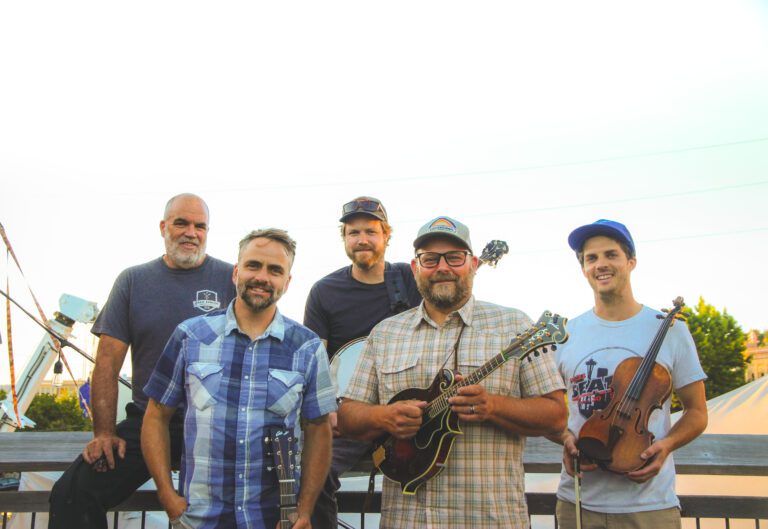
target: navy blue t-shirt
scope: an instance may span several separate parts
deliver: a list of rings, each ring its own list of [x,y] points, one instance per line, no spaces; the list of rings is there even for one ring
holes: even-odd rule
[[[211,311],[225,308],[236,295],[232,279],[233,265],[208,256],[202,265],[193,269],[173,269],[168,267],[161,257],[146,263],[128,268],[120,273],[115,282],[106,303],[93,326],[91,332],[98,336],[105,334],[129,344],[131,352],[132,372],[132,401],[143,410],[148,402],[143,389],[168,340],[178,324],[185,320]]]
[[[396,313],[392,309],[386,283],[372,284],[361,283],[352,277],[352,264],[326,276],[314,284],[310,291],[305,307],[304,325],[317,333],[321,339],[327,340],[327,350],[332,356],[341,346],[354,339],[367,336],[375,325]],[[388,269],[399,272],[405,288],[404,296],[409,308],[417,306],[421,300],[410,266],[405,263],[388,264]]]

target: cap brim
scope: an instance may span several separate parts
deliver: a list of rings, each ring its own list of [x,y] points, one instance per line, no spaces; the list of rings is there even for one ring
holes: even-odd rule
[[[601,225],[589,224],[578,228],[572,231],[568,238],[568,242],[571,249],[577,252],[581,250],[585,242],[590,238],[597,236],[607,236],[623,241],[631,246],[631,244],[623,233],[617,229],[606,225]]]
[[[425,241],[431,238],[440,237],[451,239],[457,242],[462,246],[468,250],[472,251],[471,247],[460,237],[451,233],[447,232],[435,232],[422,235],[413,241],[413,246],[415,250],[422,246]]]
[[[374,212],[359,211],[355,211],[344,215],[339,219],[339,222],[347,222],[351,218],[355,216],[363,215],[368,216],[380,221],[387,222],[386,217],[380,213]]]

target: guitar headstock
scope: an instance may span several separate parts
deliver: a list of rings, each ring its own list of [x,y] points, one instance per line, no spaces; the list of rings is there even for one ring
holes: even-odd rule
[[[561,344],[566,342],[568,338],[568,334],[566,326],[567,318],[554,314],[549,311],[545,311],[534,325],[522,333],[518,335],[514,343],[514,348],[519,350],[513,355],[521,359],[526,357],[534,352],[538,357],[538,350],[543,350],[543,352],[547,352],[546,346],[552,345],[552,350],[556,350],[556,344]]]
[[[498,240],[491,240],[484,248],[478,260],[483,264],[486,264],[492,267],[495,267],[503,256],[509,252],[508,244],[504,241]]]
[[[295,455],[293,447],[294,443],[293,433],[291,431],[279,429],[270,429],[269,436],[265,438],[265,443],[267,444],[268,452],[271,452],[276,472],[280,481],[291,480],[295,480],[295,472],[296,464]]]

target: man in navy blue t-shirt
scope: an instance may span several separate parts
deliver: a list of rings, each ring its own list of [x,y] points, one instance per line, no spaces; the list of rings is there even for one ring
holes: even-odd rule
[[[168,201],[160,227],[165,246],[165,255],[149,262],[128,268],[118,276],[107,301],[91,331],[100,338],[92,380],[91,408],[93,415],[94,438],[87,444],[82,453],[53,487],[50,499],[49,529],[107,529],[106,510],[122,502],[150,477],[140,449],[140,432],[147,401],[143,388],[169,338],[178,324],[191,317],[226,308],[236,294],[232,280],[233,266],[205,254],[209,224],[208,207],[199,196],[181,193]],[[131,352],[132,378],[132,401],[126,407],[126,419],[116,425],[117,377],[130,346]],[[182,427],[180,416],[171,427],[172,459],[178,464],[182,440]]]
[[[385,208],[378,199],[363,196],[357,198],[343,205],[340,230],[345,250],[352,263],[320,279],[311,289],[305,306],[304,325],[316,332],[325,344],[331,357],[351,340],[367,336],[375,325],[386,318],[418,305],[422,301],[408,263],[389,263],[385,261],[385,252],[392,233]],[[338,477],[363,457],[369,448],[369,443],[335,437],[332,467],[325,487],[317,501],[312,523],[314,529],[337,528],[337,509],[335,494],[340,485]],[[331,418],[335,436],[337,435],[335,412]]]

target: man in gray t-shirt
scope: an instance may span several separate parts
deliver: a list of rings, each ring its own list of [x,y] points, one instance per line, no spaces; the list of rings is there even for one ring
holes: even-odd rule
[[[100,337],[95,368],[92,377],[92,403],[94,437],[75,461],[54,486],[51,494],[49,529],[70,528],[106,528],[106,510],[120,503],[149,478],[140,447],[140,431],[147,399],[142,390],[175,327],[186,319],[226,307],[236,294],[232,278],[233,266],[207,255],[205,250],[209,216],[206,203],[196,195],[182,194],[169,199],[160,228],[165,244],[165,254],[155,260],[126,269],[117,278],[107,301],[91,331]],[[126,406],[127,418],[116,425],[117,377],[130,346],[131,351],[132,379],[132,402]],[[177,419],[171,427],[172,459],[178,464],[182,439],[181,421]]]

